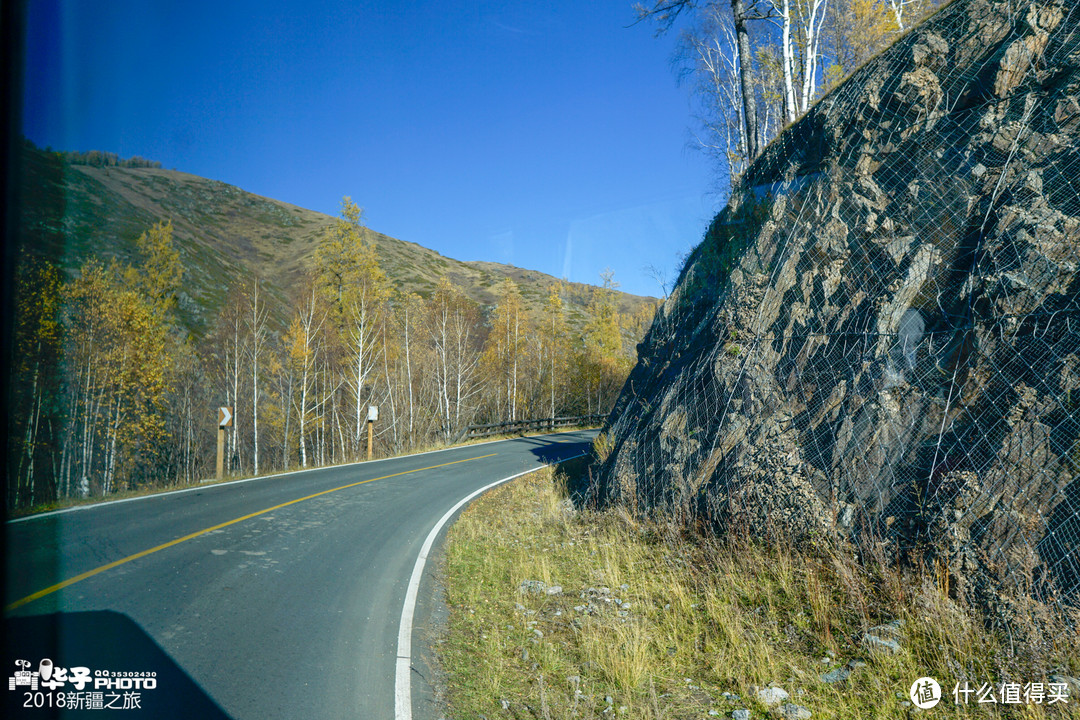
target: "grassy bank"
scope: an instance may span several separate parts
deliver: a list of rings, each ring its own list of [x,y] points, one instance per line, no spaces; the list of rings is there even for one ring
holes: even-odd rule
[[[749,717],[845,718],[970,717],[1080,717],[1080,697],[1075,690],[1067,703],[979,704],[977,691],[958,707],[952,695],[955,684],[1050,683],[1052,674],[1080,675],[1080,637],[1062,627],[1022,646],[986,629],[975,612],[951,600],[936,578],[896,572],[883,560],[858,566],[846,554],[819,548],[809,552],[744,540],[724,543],[689,537],[662,522],[640,522],[619,511],[576,512],[566,499],[565,480],[548,469],[528,476],[479,498],[449,530],[444,574],[451,617],[439,650],[446,675],[446,718],[688,718],[731,717],[734,711],[749,710]],[[915,679],[936,677],[945,696],[937,707],[924,711],[912,706],[908,693]],[[771,709],[757,694],[773,685],[790,695]]]

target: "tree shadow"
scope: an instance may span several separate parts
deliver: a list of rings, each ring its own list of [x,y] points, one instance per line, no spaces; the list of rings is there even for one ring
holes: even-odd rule
[[[573,442],[563,442],[553,443],[544,436],[524,437],[519,441],[535,445],[531,450],[532,454],[541,462],[545,464],[557,464],[568,458],[588,452],[592,445],[591,440],[584,440]]]
[[[5,717],[100,717],[104,705],[113,702],[111,709],[129,708],[123,712],[125,717],[166,718],[198,718],[202,720],[227,720],[228,716],[192,678],[135,622],[123,614],[111,611],[92,611],[5,618],[4,661],[6,680]],[[54,689],[40,686],[40,678],[35,678],[37,693],[21,682],[12,690],[17,671],[36,673],[46,657],[56,667],[69,669],[68,681]],[[89,668],[90,679],[80,690],[70,680],[73,667]],[[81,709],[55,708],[59,693],[65,694],[65,707],[70,705],[69,697],[78,696]],[[88,709],[91,693],[101,693],[99,709]],[[142,676],[125,678],[97,677],[106,673]],[[153,683],[146,676],[154,672]],[[19,681],[31,679],[24,675]]]

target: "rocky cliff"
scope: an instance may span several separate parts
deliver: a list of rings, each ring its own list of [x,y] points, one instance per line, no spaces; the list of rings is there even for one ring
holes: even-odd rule
[[[604,460],[593,489],[606,499],[643,510],[660,506],[723,531],[879,537],[948,568],[954,578],[1077,601],[1080,587],[1080,7],[1061,0],[957,0],[858,71],[770,145],[750,169],[683,269],[678,286],[659,313],[608,424]]]

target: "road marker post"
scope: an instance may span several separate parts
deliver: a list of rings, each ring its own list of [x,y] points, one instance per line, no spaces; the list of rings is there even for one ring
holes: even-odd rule
[[[233,420],[233,408],[230,406],[219,406],[218,425],[217,456],[216,461],[216,477],[218,481],[224,480],[224,457],[225,429],[232,426]]]
[[[367,422],[368,433],[367,444],[367,460],[371,461],[373,454],[373,427],[378,418],[378,406],[369,406]]]

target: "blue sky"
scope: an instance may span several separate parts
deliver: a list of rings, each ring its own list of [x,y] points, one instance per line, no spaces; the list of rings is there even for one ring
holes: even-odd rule
[[[369,227],[462,260],[493,260],[594,284],[607,266],[626,291],[657,296],[661,289],[643,268],[652,265],[673,277],[680,255],[698,242],[717,205],[709,161],[689,145],[690,112],[686,88],[678,88],[671,62],[675,37],[655,38],[653,25],[635,25],[631,0],[504,2],[441,0],[437,2],[166,1],[128,0],[30,0],[23,133],[40,146],[144,156],[173,168],[238,185],[245,190],[335,215],[345,194],[364,207]]]

